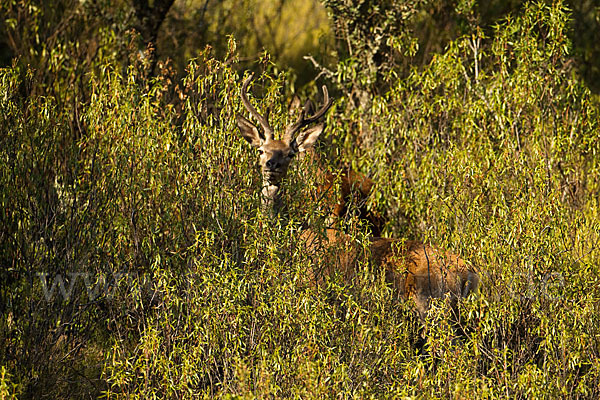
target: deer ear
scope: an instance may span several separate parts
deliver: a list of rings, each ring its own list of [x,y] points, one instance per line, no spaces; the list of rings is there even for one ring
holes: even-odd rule
[[[296,116],[301,111],[301,107],[302,107],[300,98],[296,95],[294,95],[288,107],[288,115],[292,116]]]
[[[291,142],[290,146],[294,152],[303,152],[313,147],[322,132],[324,128],[324,124],[319,124],[303,131]]]
[[[236,121],[241,133],[242,137],[247,141],[253,146],[258,148],[263,145],[264,140],[256,126],[244,117],[240,115],[236,115]]]

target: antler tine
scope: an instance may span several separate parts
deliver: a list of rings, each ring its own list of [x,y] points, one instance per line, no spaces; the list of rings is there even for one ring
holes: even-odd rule
[[[242,102],[245,107],[252,115],[259,122],[263,129],[267,140],[273,140],[273,131],[266,118],[259,114],[257,110],[253,107],[248,98],[247,95],[248,86],[253,79],[254,75],[252,72],[248,77],[244,80],[241,93]]]
[[[305,123],[308,124],[312,123],[316,121],[322,117],[328,110],[331,106],[333,102],[329,97],[327,87],[323,84],[322,88],[324,99],[324,104],[318,112],[312,116],[307,119],[305,119]]]
[[[305,126],[317,121],[328,111],[332,104],[333,100],[329,98],[327,86],[323,85],[322,88],[324,99],[324,103],[322,107],[313,115],[309,117],[306,117],[307,112],[312,108],[310,102],[306,103],[297,120],[294,124],[289,126],[286,130],[285,136],[285,140],[289,142],[292,140],[294,134],[300,129]]]

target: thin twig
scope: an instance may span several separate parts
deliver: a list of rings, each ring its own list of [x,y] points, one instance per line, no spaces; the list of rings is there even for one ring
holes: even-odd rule
[[[319,75],[324,75],[328,78],[332,80],[335,75],[335,73],[327,68],[321,65],[316,61],[312,55],[307,55],[309,56],[303,56],[303,59],[307,60],[311,62],[315,68],[321,71]],[[315,80],[317,79],[319,78],[315,78]]]

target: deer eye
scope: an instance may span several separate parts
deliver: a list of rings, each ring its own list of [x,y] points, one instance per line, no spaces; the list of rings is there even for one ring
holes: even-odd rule
[[[261,155],[265,153],[264,152],[262,149],[258,149],[258,153]]]

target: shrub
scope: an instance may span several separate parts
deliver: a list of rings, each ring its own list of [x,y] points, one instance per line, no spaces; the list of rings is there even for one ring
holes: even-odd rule
[[[459,321],[449,317],[441,304],[434,302],[426,324],[427,342],[419,355],[420,325],[409,302],[399,302],[376,266],[363,263],[358,277],[350,284],[333,275],[318,289],[306,283],[308,268],[327,261],[327,250],[312,255],[302,245],[298,233],[306,225],[324,228],[323,212],[313,197],[315,169],[307,161],[295,164],[286,183],[287,219],[273,223],[259,208],[260,175],[254,151],[237,135],[234,116],[242,111],[235,44],[231,40],[225,62],[214,58],[208,49],[189,63],[185,78],[177,82],[166,66],[155,78],[148,79],[141,59],[124,68],[111,56],[99,57],[83,82],[87,100],[72,109],[51,95],[41,96],[28,89],[39,83],[31,70],[17,65],[0,71],[0,203],[2,207],[0,313],[0,394],[26,396],[187,397],[599,397],[598,318],[598,101],[570,70],[570,45],[565,32],[570,16],[561,3],[527,3],[519,14],[507,17],[490,36],[480,32],[454,40],[424,68],[394,82],[386,93],[373,97],[370,109],[345,107],[350,99],[341,96],[330,113],[321,151],[329,168],[346,164],[373,177],[379,183],[369,205],[387,213],[386,236],[416,238],[459,253],[482,273],[481,294],[462,301]],[[265,56],[256,68],[264,70],[253,87],[258,108],[270,111],[272,125],[281,128],[288,122],[286,73],[278,72]],[[351,220],[345,229],[358,246],[369,243],[360,223]]]

